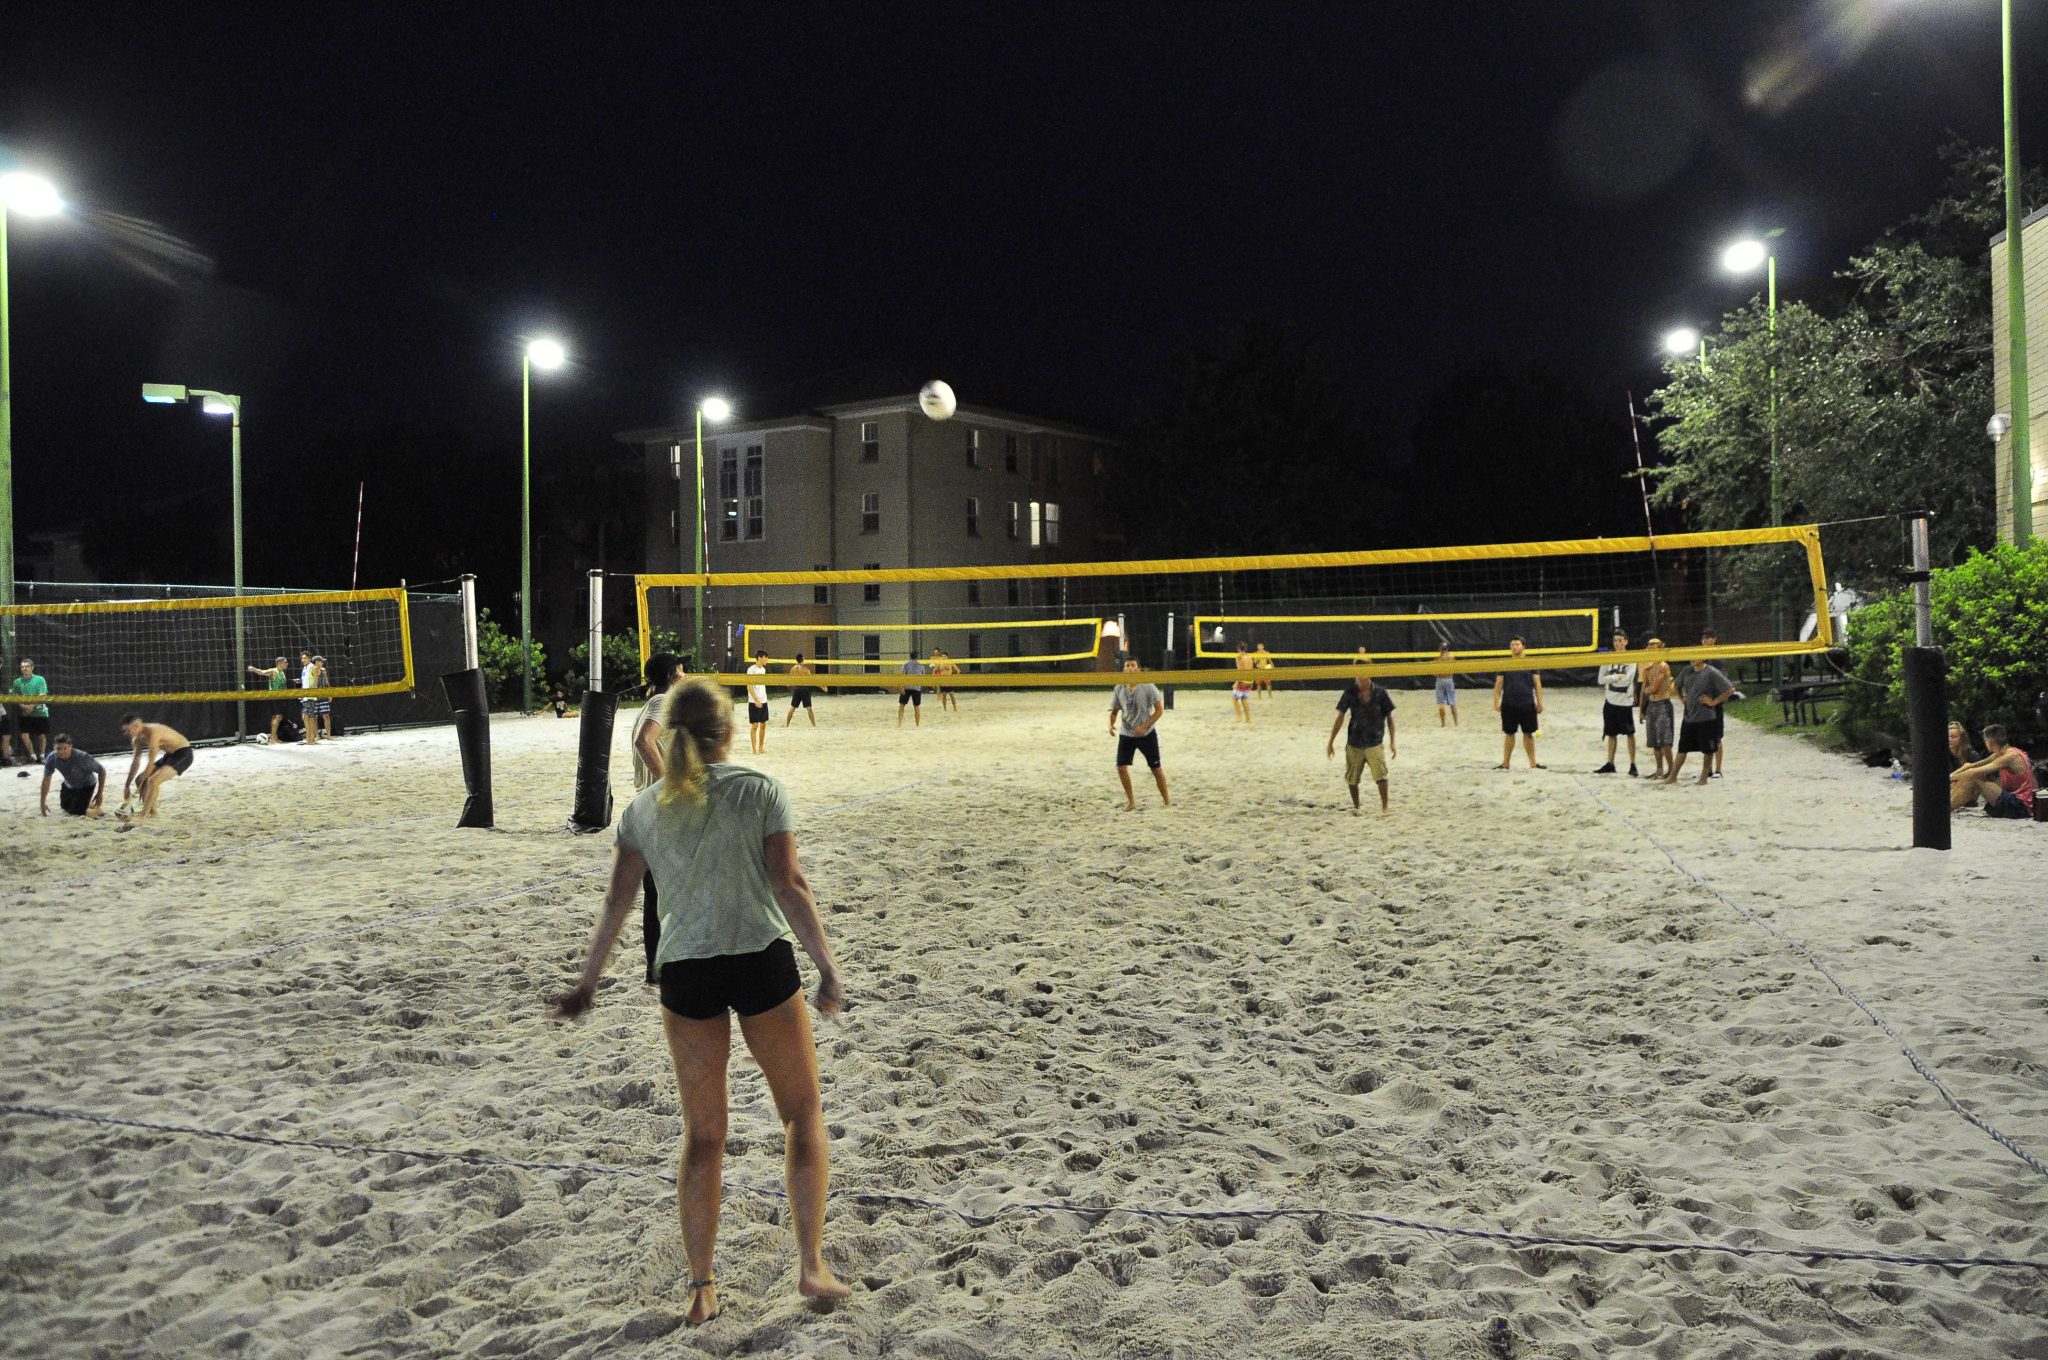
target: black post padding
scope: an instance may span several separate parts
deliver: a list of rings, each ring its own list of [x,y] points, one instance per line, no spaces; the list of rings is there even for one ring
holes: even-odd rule
[[[613,691],[587,692],[581,702],[579,740],[572,825],[580,830],[594,832],[610,825],[614,802],[609,787],[609,761],[618,697]]]
[[[490,747],[490,717],[482,669],[472,668],[442,675],[443,688],[454,719],[467,793],[458,828],[493,828],[494,812]]]
[[[1948,712],[1945,679],[1945,659],[1939,648],[1903,647],[1903,669],[1909,710],[1913,808],[1913,846],[1948,851],[1951,847],[1951,814],[1949,802],[1947,735]]]

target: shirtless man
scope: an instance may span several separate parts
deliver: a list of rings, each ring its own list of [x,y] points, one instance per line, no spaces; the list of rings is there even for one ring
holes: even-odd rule
[[[813,690],[810,686],[796,685],[791,688],[788,710],[785,721],[785,728],[792,723],[796,711],[800,709],[806,711],[811,727],[817,726],[813,701]],[[808,664],[803,653],[798,651],[788,673],[793,676],[814,674],[813,667]]]
[[[1258,642],[1255,647],[1252,658],[1254,671],[1258,673],[1254,681],[1255,691],[1260,698],[1270,698],[1272,682],[1270,677],[1262,673],[1273,670],[1276,663],[1263,642]]]
[[[1234,717],[1235,722],[1249,724],[1252,720],[1250,703],[1254,688],[1249,677],[1254,664],[1246,644],[1240,641],[1237,645],[1235,668],[1245,676],[1233,682],[1231,691]]]
[[[187,738],[166,724],[149,723],[132,713],[121,719],[121,731],[129,738],[134,752],[127,778],[124,782],[124,807],[135,793],[138,773],[149,762],[147,771],[141,773],[140,792],[142,796],[141,819],[147,820],[155,818],[157,801],[164,783],[190,769],[193,759],[191,744]]]
[[[1672,752],[1674,727],[1671,701],[1678,696],[1678,690],[1668,662],[1655,660],[1641,666],[1639,699],[1646,742],[1650,747],[1655,763],[1652,779],[1662,779],[1668,774],[1674,761]],[[1647,645],[1651,652],[1659,652],[1664,646],[1661,638],[1651,637]]]

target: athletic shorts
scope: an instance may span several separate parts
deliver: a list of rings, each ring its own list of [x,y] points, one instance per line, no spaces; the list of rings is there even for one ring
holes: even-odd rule
[[[789,702],[791,708],[804,708],[808,709],[813,707],[813,691],[805,688],[799,688],[792,691]]]
[[[1986,804],[1986,817],[2031,820],[2034,815],[2033,810],[2015,793],[2009,790],[2003,790],[1997,800]]]
[[[1673,742],[1673,712],[1670,700],[1652,700],[1645,703],[1643,727],[1647,744],[1653,749],[1669,748]]]
[[[1608,737],[1630,736],[1636,732],[1633,708],[1603,702],[1603,736]]]
[[[1346,745],[1346,783],[1355,787],[1360,783],[1364,771],[1369,765],[1374,781],[1385,781],[1388,777],[1388,769],[1383,746],[1375,746],[1368,748]]]
[[[1537,735],[1539,714],[1534,706],[1509,705],[1504,703],[1499,710],[1503,732],[1511,736],[1519,732],[1532,736]]]
[[[770,706],[766,703],[754,703],[750,701],[748,705],[748,719],[750,724],[764,724],[770,721]]]
[[[165,755],[154,764],[153,770],[168,770],[181,775],[190,769],[193,762],[193,751],[189,746]]]
[[[1719,746],[1719,738],[1716,724],[1711,721],[1681,723],[1678,749],[1680,753],[1699,753],[1711,755]]]
[[[921,709],[922,690],[916,689],[905,689],[899,695],[899,708],[906,704],[912,705]]]
[[[719,1017],[729,1009],[747,1018],[773,1010],[801,990],[801,980],[790,941],[781,938],[764,949],[754,953],[670,961],[661,967],[659,983],[662,1007],[686,1019],[703,1020]]]
[[[331,701],[323,699],[306,699],[301,701],[301,709],[306,714],[314,716],[321,716],[331,713]]]
[[[67,784],[60,787],[60,806],[63,812],[75,816],[86,815],[97,785],[72,786]]]
[[[51,721],[48,716],[36,716],[31,714],[22,716],[18,719],[17,726],[19,734],[25,737],[35,735],[47,736],[50,731]]]
[[[1448,679],[1439,679],[1434,683],[1435,703],[1445,706],[1455,707],[1457,702],[1455,681]]]
[[[1149,732],[1141,737],[1119,735],[1116,765],[1120,768],[1130,766],[1133,762],[1133,754],[1140,754],[1144,756],[1149,767],[1155,770],[1160,767],[1161,759],[1157,732]]]
[[[1233,685],[1232,694],[1234,699],[1248,698],[1252,692],[1250,684],[1245,682],[1238,682]]]

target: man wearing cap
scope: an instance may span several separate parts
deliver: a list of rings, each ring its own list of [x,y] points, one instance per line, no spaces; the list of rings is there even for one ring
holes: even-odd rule
[[[1598,680],[1603,692],[1603,728],[1606,746],[1605,763],[1593,772],[1597,774],[1615,774],[1616,739],[1626,735],[1630,777],[1637,777],[1634,711],[1636,702],[1637,666],[1617,659],[1599,667]],[[1628,650],[1629,640],[1625,630],[1618,628],[1613,631],[1612,648],[1617,657]]]

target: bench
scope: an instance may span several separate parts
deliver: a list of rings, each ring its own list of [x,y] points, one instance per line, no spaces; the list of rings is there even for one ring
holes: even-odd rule
[[[1789,680],[1772,692],[1781,704],[1784,721],[1787,725],[1817,725],[1820,721],[1818,706],[1822,703],[1842,699],[1846,688],[1845,683],[1839,680],[1816,679],[1812,680]]]

